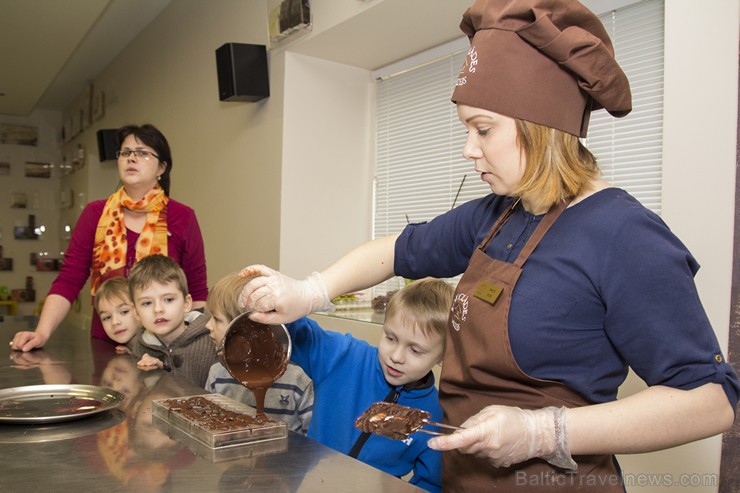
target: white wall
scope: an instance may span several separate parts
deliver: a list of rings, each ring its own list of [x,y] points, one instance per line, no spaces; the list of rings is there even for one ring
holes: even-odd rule
[[[726,344],[728,336],[734,219],[738,93],[738,30],[739,2],[735,0],[716,0],[707,3],[723,8],[708,8],[690,0],[672,0],[666,2],[665,110],[663,168],[663,217],[696,257],[702,266],[696,278],[702,299],[722,343]]]
[[[209,279],[211,283],[231,271],[238,270],[248,258],[274,264],[278,261],[278,245],[281,164],[282,88],[280,64],[270,74],[271,97],[256,103],[220,102],[218,96],[215,50],[227,42],[266,44],[267,27],[265,2],[226,0],[215,2],[185,0],[171,3],[148,29],[144,31],[100,77],[98,83],[114,95],[116,103],[105,116],[114,127],[120,124],[150,122],[159,127],[167,137],[172,148],[173,162],[171,197],[195,208],[205,241]]]
[[[280,269],[288,275],[303,278],[313,270],[321,270],[341,255],[370,238],[372,215],[372,90],[369,71],[298,54],[288,53],[286,57],[286,76],[284,110],[282,184],[281,189],[282,209],[280,225]]]

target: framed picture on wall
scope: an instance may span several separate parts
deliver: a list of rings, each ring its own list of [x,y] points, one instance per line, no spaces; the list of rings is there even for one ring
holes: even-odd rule
[[[81,121],[80,128],[83,129],[83,130],[89,128],[91,123],[91,120],[89,112],[89,107],[82,107],[80,110],[80,123]]]
[[[51,167],[52,167],[50,163],[36,162],[25,162],[25,177],[42,178],[51,178]]]
[[[10,197],[10,208],[26,208],[28,203],[28,198],[26,193],[18,192],[11,192]]]
[[[34,146],[38,146],[38,128],[33,126],[2,123],[0,123],[0,144],[8,144]]]
[[[69,135],[70,139],[76,137],[81,131],[81,120],[79,115],[72,111],[72,115],[69,116]]]
[[[93,89],[91,84],[88,84],[85,89],[82,96],[81,100],[80,111],[80,128],[84,130],[90,127],[93,121],[92,114],[92,107]]]
[[[92,104],[92,117],[93,121],[98,121],[104,116],[105,112],[105,95],[102,91],[98,91],[93,95]]]
[[[72,132],[73,128],[72,118],[68,117],[63,123],[62,132],[63,142],[68,142],[73,138]]]

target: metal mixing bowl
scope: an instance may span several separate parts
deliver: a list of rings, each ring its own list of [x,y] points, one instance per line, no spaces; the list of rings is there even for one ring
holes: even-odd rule
[[[220,361],[229,372],[237,381],[241,381],[232,365],[237,362],[243,363],[246,359],[255,353],[255,348],[245,346],[244,334],[251,339],[259,341],[261,336],[264,343],[266,333],[271,333],[274,337],[275,349],[280,354],[275,354],[275,380],[283,374],[291,355],[292,349],[292,342],[286,327],[282,324],[264,324],[250,320],[248,311],[236,317],[228,326],[217,352]]]

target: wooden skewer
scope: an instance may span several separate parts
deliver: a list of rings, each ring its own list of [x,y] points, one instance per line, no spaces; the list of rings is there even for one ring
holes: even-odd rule
[[[462,430],[463,428],[457,426],[441,423],[431,421],[427,421],[426,424],[439,427],[441,428],[445,428],[455,430]]]
[[[446,429],[455,430],[455,431],[464,429],[463,428],[451,425],[430,421],[426,421],[424,425],[430,425]],[[420,432],[430,434],[430,435],[441,436],[448,434],[449,433],[444,433],[428,430],[420,428],[415,431]]]
[[[427,434],[437,436],[441,436],[446,434],[444,433],[442,433],[424,429],[422,428],[419,429],[415,431],[418,432],[425,433]]]

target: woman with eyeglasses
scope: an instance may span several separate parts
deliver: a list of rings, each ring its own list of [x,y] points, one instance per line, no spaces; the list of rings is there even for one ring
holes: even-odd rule
[[[151,254],[162,254],[172,257],[181,265],[187,276],[189,290],[196,309],[204,307],[207,296],[207,281],[204,243],[195,213],[191,208],[169,197],[172,158],[169,145],[163,134],[151,124],[129,125],[120,128],[116,135],[121,149],[116,153],[121,186],[106,200],[93,201],[86,206],[78,219],[65,254],[63,267],[49,290],[35,331],[17,332],[10,344],[11,349],[26,351],[43,346],[68,313],[73,302],[90,276],[92,297],[105,280],[116,277],[127,277],[132,266],[140,259]],[[97,313],[93,311],[91,337],[109,340]]]

